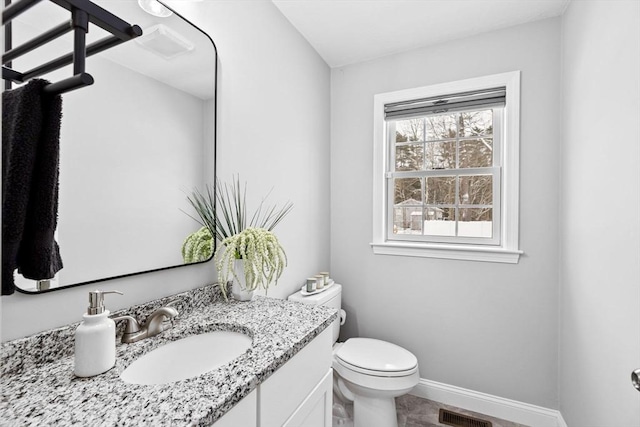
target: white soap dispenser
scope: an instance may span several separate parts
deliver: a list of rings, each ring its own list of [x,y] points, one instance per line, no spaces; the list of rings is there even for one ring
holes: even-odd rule
[[[118,291],[106,291],[96,290],[89,293],[89,307],[83,317],[83,321],[75,331],[75,345],[74,374],[79,377],[88,377],[100,374],[112,368],[115,363],[115,322],[107,316],[111,313],[104,308],[104,295],[111,293],[124,294]]]

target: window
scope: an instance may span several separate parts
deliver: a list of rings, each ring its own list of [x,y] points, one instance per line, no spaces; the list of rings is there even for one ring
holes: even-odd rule
[[[374,216],[373,251],[379,254],[417,256],[517,263],[521,252],[518,247],[519,72],[514,72],[446,84],[375,95],[374,198]]]

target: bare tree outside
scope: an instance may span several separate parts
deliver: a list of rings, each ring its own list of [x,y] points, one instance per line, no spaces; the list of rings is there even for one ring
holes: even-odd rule
[[[493,176],[488,172],[484,175],[482,169],[493,167],[493,111],[485,110],[448,113],[399,120],[395,122],[395,172],[417,172],[415,177],[394,178],[394,232],[401,234],[429,234],[431,229],[436,235],[474,235],[473,228],[462,223],[490,223],[493,219]],[[472,168],[477,174],[470,175],[464,171]],[[433,173],[419,175],[420,171],[438,171]],[[450,222],[443,226],[435,223]],[[483,231],[481,237],[487,237]]]

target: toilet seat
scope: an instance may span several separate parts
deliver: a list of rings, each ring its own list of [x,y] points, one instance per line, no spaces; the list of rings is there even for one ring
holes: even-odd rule
[[[372,370],[356,366],[342,360],[336,357],[335,362],[343,367],[353,372],[369,376],[382,377],[394,378],[395,377],[405,377],[417,372],[417,365],[413,368],[408,370],[402,371],[384,371]]]
[[[400,377],[409,376],[416,372],[418,368],[417,358],[412,353],[401,347],[391,343],[375,339],[365,338],[351,338],[342,345],[338,347],[334,353],[335,361],[343,367],[347,369],[361,374],[382,377]]]

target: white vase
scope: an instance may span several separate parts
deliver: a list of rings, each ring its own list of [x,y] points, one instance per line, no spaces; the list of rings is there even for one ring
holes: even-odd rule
[[[234,262],[234,266],[235,276],[232,283],[231,293],[234,298],[239,301],[250,301],[253,297],[255,291],[247,291],[246,286],[244,271],[244,260],[240,259],[236,259]]]

